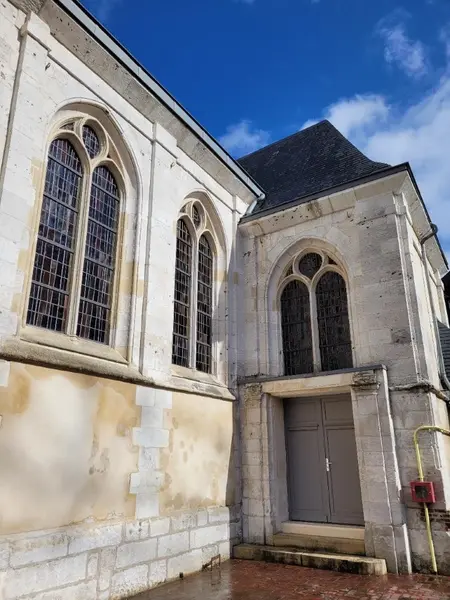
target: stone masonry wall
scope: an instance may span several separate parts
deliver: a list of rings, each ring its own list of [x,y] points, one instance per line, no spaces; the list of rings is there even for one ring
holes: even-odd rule
[[[125,522],[67,527],[62,529],[0,537],[0,599],[7,600],[113,600],[127,597],[162,583],[202,569],[218,556],[223,560],[229,559],[231,546],[240,540],[240,519],[238,510],[231,510],[225,507],[212,507],[191,512],[174,513],[171,517],[136,520]]]
[[[78,372],[83,377],[119,380],[122,387],[137,388],[131,408],[137,422],[120,429],[111,408],[103,415],[115,444],[117,436],[128,451],[116,454],[132,458],[121,470],[120,492],[126,500],[128,513],[117,508],[116,495],[103,492],[102,514],[89,513],[44,524],[30,518],[32,523],[4,530],[0,542],[0,599],[67,600],[110,600],[126,597],[162,582],[199,570],[218,554],[224,560],[230,556],[230,546],[240,540],[240,463],[234,398],[229,388],[236,362],[236,292],[239,284],[234,243],[237,223],[253,198],[236,196],[242,186],[230,171],[224,186],[178,145],[178,141],[158,120],[157,110],[151,120],[55,38],[53,28],[34,13],[27,16],[7,1],[0,3],[0,150],[2,169],[0,176],[0,354],[0,386],[8,387],[10,361],[32,362],[48,369],[57,366],[59,374]],[[118,291],[118,316],[114,346],[97,349],[100,357],[61,335],[43,345],[43,329],[32,340],[26,322],[26,292],[32,271],[33,247],[45,173],[46,153],[53,129],[67,112],[96,118],[112,137],[123,162],[126,188],[122,207],[124,227]],[[191,197],[200,198],[217,235],[216,303],[214,317],[216,336],[214,374],[200,374],[192,368],[176,372],[171,363],[176,226],[181,207]],[[64,411],[65,385],[56,388],[54,410],[43,413],[46,395],[37,391],[32,402],[41,418],[31,421],[44,439],[47,426],[61,443],[46,445],[59,470],[55,473],[43,459],[38,462],[50,482],[72,477],[72,463],[82,463],[84,477],[91,474],[61,431],[61,421],[70,428],[70,417]],[[46,498],[52,497],[36,509],[37,516],[51,513],[59,496],[46,490]],[[0,432],[6,448],[21,448],[16,435],[11,445],[5,417]],[[5,392],[5,406],[22,398],[20,387],[11,382],[11,394]],[[90,449],[96,444],[87,421],[84,459],[90,460]],[[195,488],[195,466],[201,465],[202,452],[210,461],[202,466],[203,482]],[[22,462],[8,470],[20,481],[26,481]],[[74,407],[87,409],[86,395],[74,392]],[[93,508],[100,494],[92,491],[84,505]],[[204,414],[193,418],[189,406],[205,406]],[[205,414],[218,428],[202,428]],[[202,145],[200,158],[207,163],[210,152]],[[46,444],[28,444],[27,455]],[[72,426],[73,437],[79,442],[78,431]],[[104,60],[102,70],[115,65]]]
[[[381,398],[381,394],[363,393],[359,387],[352,387],[358,456],[373,460],[372,445],[377,445],[375,464],[360,465],[366,530],[366,546],[373,555],[386,558],[391,571],[409,571],[412,562],[416,569],[428,571],[430,562],[426,533],[421,520],[414,517],[417,507],[410,508],[409,482],[417,478],[417,468],[412,435],[418,426],[426,424],[448,428],[448,411],[439,391],[440,386],[431,311],[421,253],[420,240],[430,229],[423,207],[406,174],[397,175],[293,207],[276,214],[245,222],[240,227],[244,237],[245,311],[246,315],[243,356],[240,369],[241,382],[258,380],[261,375],[275,379],[284,374],[279,307],[279,286],[285,270],[292,258],[301,251],[324,251],[342,267],[346,278],[354,366],[384,365],[382,404],[374,405],[374,398]],[[437,493],[436,509],[448,511],[450,497],[450,441],[434,433],[420,437],[425,475],[435,482]],[[448,553],[449,536],[435,524],[434,531],[439,567],[442,572],[450,572]],[[269,474],[258,483],[244,484],[244,497],[259,494],[260,502],[268,497],[266,486],[286,485]],[[248,514],[248,522],[256,526],[248,532],[248,539],[255,539],[270,530],[263,506],[258,505],[259,514]],[[426,249],[429,260],[433,254],[433,264],[427,267],[435,279],[445,267],[442,257],[433,253],[435,242],[430,240]],[[269,427],[261,421],[262,438],[273,444]],[[438,316],[442,317],[438,287],[433,292]],[[258,469],[272,468],[262,457],[254,460]],[[248,424],[257,413],[255,408],[243,411]],[[265,410],[272,402],[262,393],[260,404]],[[249,437],[248,443],[261,453],[265,450]],[[279,493],[276,488],[272,506]],[[247,425],[248,433],[255,428]],[[244,539],[246,533],[244,512]],[[272,521],[271,526],[280,527]]]
[[[127,597],[179,576],[201,570],[215,557],[228,560],[232,546],[241,540],[239,469],[235,469],[237,438],[233,403],[151,388],[138,387],[135,402],[141,414],[137,427],[125,428],[111,405],[104,409],[111,428],[138,457],[136,472],[125,473],[125,496],[136,499],[135,519],[114,516],[117,496],[109,498],[110,514],[102,519],[94,512],[81,523],[42,530],[35,519],[28,527],[37,530],[0,536],[0,600],[32,599],[37,600],[112,600]],[[55,436],[66,420],[67,401],[60,397],[51,420],[41,409],[45,404],[42,394],[35,396],[34,427],[37,433],[44,431],[51,440],[58,439],[58,464],[46,464],[39,459],[44,444],[27,439],[35,459],[35,483],[49,484],[48,473],[61,480],[67,474],[79,477],[72,462],[81,462],[86,452],[71,453],[74,443],[70,435]],[[0,386],[13,386],[8,391],[11,402],[18,401],[23,389],[15,385],[7,363],[2,362]],[[96,500],[98,495],[84,483],[76,494],[70,489],[72,505]],[[207,455],[209,459],[209,470],[201,485],[195,486],[195,476],[199,463]],[[98,447],[98,440],[90,427],[86,430],[87,456]],[[56,511],[45,495],[39,504],[37,514],[46,517],[46,511]],[[176,501],[183,498],[184,510],[167,509],[168,499],[176,491]],[[11,419],[3,418],[0,440],[5,442],[11,429]],[[211,422],[206,429],[196,416],[196,404],[202,403],[203,422]],[[81,469],[89,479],[95,476],[95,470],[81,463]],[[176,466],[188,452],[189,457],[180,476]],[[88,404],[90,400],[79,393],[76,399],[80,405]],[[26,477],[19,461],[16,465],[16,477]],[[184,448],[194,436],[198,441],[190,448]],[[86,376],[79,375],[83,380],[86,385],[91,383]],[[93,399],[92,414],[99,411]],[[168,464],[163,465],[162,456],[169,456]],[[22,414],[15,414],[15,420],[22,418]],[[183,416],[192,412],[191,420]],[[118,405],[119,393],[113,398]],[[69,380],[62,387],[69,388]],[[167,478],[172,487],[167,488]],[[42,380],[44,370],[39,371]]]
[[[425,526],[425,516],[423,507],[408,502],[407,511],[407,516],[409,532],[412,545],[412,559],[415,570],[421,572],[431,572],[431,561]],[[442,510],[431,507],[429,511],[437,564],[439,573],[442,574],[450,575],[450,511]]]

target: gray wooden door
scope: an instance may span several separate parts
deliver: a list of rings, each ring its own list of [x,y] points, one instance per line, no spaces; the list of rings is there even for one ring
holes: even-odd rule
[[[285,417],[288,478],[290,520],[359,525],[364,523],[360,487],[351,401],[350,395],[340,395],[309,398],[289,399],[285,400]]]

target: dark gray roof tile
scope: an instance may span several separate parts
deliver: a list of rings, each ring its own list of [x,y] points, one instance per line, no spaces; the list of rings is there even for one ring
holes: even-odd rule
[[[388,168],[387,164],[371,161],[350,142],[328,121],[322,121],[314,125],[259,150],[238,160],[239,164],[245,169],[266,192],[266,198],[258,203],[252,214],[290,202],[335,187]]]

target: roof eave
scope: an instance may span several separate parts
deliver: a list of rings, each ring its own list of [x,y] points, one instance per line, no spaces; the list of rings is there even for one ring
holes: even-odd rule
[[[403,171],[407,172],[410,178],[415,191],[424,210],[426,216],[430,224],[432,223],[430,216],[413,173],[409,161],[395,166],[386,168],[369,175],[351,180],[341,185],[328,188],[316,193],[303,196],[284,204],[266,209],[257,213],[242,217],[239,223],[243,224],[287,210],[301,204],[315,200],[319,198],[344,191],[346,189],[358,186],[375,181],[384,177],[394,175]],[[436,234],[435,239],[447,269],[449,268],[447,259],[437,235]]]
[[[78,0],[52,0],[68,14],[98,43],[103,47],[152,94],[169,110],[187,126],[208,148],[212,153],[218,157],[249,190],[259,198],[265,198],[265,193],[257,183],[228,153],[185,108],[138,62],[125,47],[112,36],[89,12]]]
[[[409,175],[415,191],[421,203],[424,210],[426,216],[430,224],[433,224],[429,213],[423,198],[416,180],[410,165],[409,162],[404,163]],[[434,237],[441,253],[445,265],[449,270],[449,265],[445,254],[440,242],[438,235],[435,235]]]
[[[240,222],[244,223],[287,210],[301,204],[326,196],[340,192],[353,187],[374,181],[383,177],[395,174],[407,169],[407,162],[393,167],[389,167],[372,174],[354,179],[339,185],[324,189],[318,192],[299,197],[293,200],[278,206],[270,207],[256,213],[243,217]]]

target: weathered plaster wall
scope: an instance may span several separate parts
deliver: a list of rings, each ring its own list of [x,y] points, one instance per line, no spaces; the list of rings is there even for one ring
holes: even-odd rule
[[[236,440],[235,403],[200,396],[177,393],[28,365],[0,362],[0,369],[0,546],[0,597],[9,600],[42,593],[42,598],[101,600],[124,598],[158,584],[201,569],[214,557],[229,558],[232,546],[240,541],[239,470],[235,468]]]
[[[140,422],[140,409],[135,402],[135,386],[113,381],[21,364],[12,363],[7,387],[0,387],[0,413],[2,417],[0,432],[0,534],[12,533],[64,526],[90,518],[98,521],[114,518],[135,517],[135,497],[129,493],[129,478],[131,473],[137,470],[137,448],[132,445],[132,429]]]
[[[172,408],[167,415],[170,430],[168,447],[161,450],[161,467],[164,474],[164,480],[160,494],[160,502],[161,514],[167,514],[175,510],[192,510],[207,506],[226,506],[234,503],[235,480],[236,476],[233,453],[233,403],[192,395],[173,393]]]

